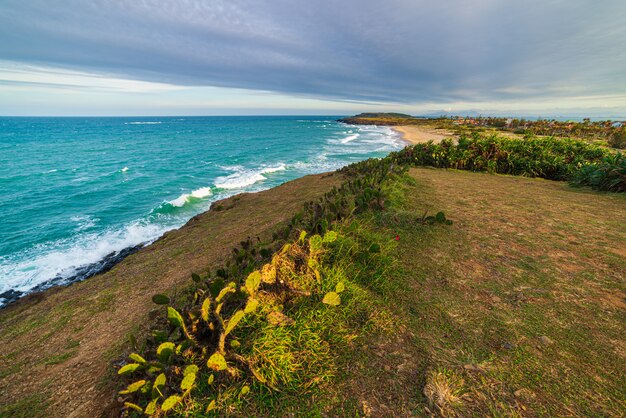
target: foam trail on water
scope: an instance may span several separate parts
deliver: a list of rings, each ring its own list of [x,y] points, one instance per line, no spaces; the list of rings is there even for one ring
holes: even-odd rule
[[[340,140],[340,141],[342,144],[346,144],[358,138],[359,138],[360,134],[356,133],[358,134],[353,134],[346,137]]]
[[[235,170],[236,172],[227,176],[218,177],[215,182],[215,187],[222,189],[235,189],[244,188],[267,179],[267,177],[263,175],[276,172],[286,170],[286,165],[282,163],[278,165],[266,167],[261,169],[253,170],[248,170],[238,167],[230,168]]]
[[[285,170],[286,169],[286,165],[284,163],[280,163],[280,164],[276,166],[263,168],[261,171],[261,173],[271,173]]]

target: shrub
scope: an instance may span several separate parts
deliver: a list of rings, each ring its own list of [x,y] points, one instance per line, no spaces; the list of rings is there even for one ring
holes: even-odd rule
[[[496,135],[484,136],[475,133],[470,137],[462,136],[456,145],[452,140],[445,140],[438,144],[432,142],[410,146],[387,157],[396,164],[405,165],[428,166],[524,176],[569,181],[574,185],[587,185],[599,190],[618,192],[625,192],[624,165],[624,158],[622,154],[614,154],[608,149],[582,141],[564,138],[540,137],[529,136],[523,139],[503,138]]]
[[[622,149],[626,149],[626,127],[622,127],[621,129],[616,129],[608,138],[608,145],[614,148]]]
[[[596,190],[600,190],[616,192],[626,192],[626,159],[622,153],[606,156],[601,162],[582,167],[572,178],[571,184],[575,186],[589,186]]]

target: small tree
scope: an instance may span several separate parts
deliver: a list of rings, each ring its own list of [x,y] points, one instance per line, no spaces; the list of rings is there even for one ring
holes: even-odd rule
[[[614,147],[612,148],[626,149],[626,127],[621,128],[613,130],[615,131],[608,137],[608,142],[609,146]]]

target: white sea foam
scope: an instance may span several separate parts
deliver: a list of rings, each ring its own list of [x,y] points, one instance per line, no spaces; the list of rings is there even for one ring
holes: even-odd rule
[[[147,125],[160,124],[163,122],[159,121],[134,121],[132,122],[125,122],[126,125]]]
[[[359,138],[360,134],[356,133],[348,136],[340,140],[340,141],[342,144],[346,144],[358,138]]]
[[[286,165],[282,163],[278,164],[280,165],[272,166],[261,169],[261,173],[271,173],[280,171],[284,171],[286,169]]]
[[[222,189],[235,189],[244,188],[267,179],[266,174],[282,171],[286,169],[286,165],[282,163],[275,166],[269,166],[254,170],[249,170],[238,167],[231,167],[230,169],[236,171],[233,174],[220,177],[215,180],[215,187]]]
[[[212,192],[210,187],[205,187],[194,190],[191,194],[192,196],[198,198],[202,198],[210,196]]]
[[[93,218],[92,216],[87,215],[83,215],[81,216],[74,216],[70,218],[71,221],[76,223],[77,224],[76,229],[78,231],[82,231],[91,228],[95,226],[98,219]]]
[[[212,191],[210,187],[204,187],[195,190],[190,193],[185,193],[173,200],[168,202],[171,205],[177,207],[182,207],[189,202],[192,198],[201,199],[205,198],[212,195]]]
[[[151,243],[172,227],[135,222],[127,225],[117,230],[107,230],[102,233],[80,234],[71,238],[40,244],[23,253],[17,254],[11,257],[0,257],[0,275],[3,279],[0,283],[0,293],[11,289],[26,292],[38,285],[52,278],[61,277],[69,278],[76,272],[78,268],[98,262],[110,254],[143,243]]]

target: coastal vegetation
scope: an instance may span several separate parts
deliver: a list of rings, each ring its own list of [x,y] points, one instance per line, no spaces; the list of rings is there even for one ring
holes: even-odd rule
[[[539,177],[551,180],[565,180],[574,185],[587,185],[599,190],[622,192],[626,189],[626,163],[622,153],[613,153],[605,148],[582,141],[563,138],[529,136],[523,139],[514,139],[492,135],[486,136],[475,133],[470,137],[461,136],[457,142],[447,139],[438,144],[430,143],[414,145],[391,155],[401,164],[481,171],[492,173]]]
[[[578,185],[588,184],[602,190],[623,191],[624,179],[619,170],[623,157],[583,141],[531,137],[516,139],[474,134],[470,137],[412,146],[383,158],[354,164],[340,170],[346,180],[315,202],[308,202],[283,230],[275,234],[270,242],[242,242],[226,265],[204,275],[193,274],[190,286],[178,295],[155,294],[152,301],[165,307],[152,329],[150,338],[140,344],[132,338],[133,351],[119,371],[125,412],[153,415],[168,413],[187,415],[270,415],[286,409],[298,410],[293,397],[308,398],[321,387],[340,378],[342,362],[357,355],[352,342],[405,333],[412,317],[394,312],[387,297],[401,293],[392,270],[406,261],[394,254],[399,241],[413,235],[429,235],[428,229],[454,225],[443,212],[416,215],[410,190],[416,188],[415,177],[406,173],[409,168],[425,166],[571,181]],[[423,392],[427,412],[451,416],[463,411],[479,414],[486,405],[502,414],[520,413],[538,388],[522,376],[525,387],[515,391],[515,401],[506,402],[500,393],[497,404],[469,405],[473,399],[461,372],[441,366],[424,371]],[[482,354],[463,366],[477,388],[493,384],[475,379],[474,373],[486,373],[484,363],[490,361]],[[368,414],[369,403],[351,406],[356,414]],[[561,409],[539,402],[537,411],[547,413]],[[501,341],[506,350],[517,350],[517,342]],[[538,341],[546,346],[554,344],[551,338],[541,334]],[[577,410],[598,412],[600,405],[592,404]],[[340,406],[328,401],[324,414]],[[390,240],[390,227],[396,234]],[[347,405],[340,405],[343,414]]]
[[[545,119],[531,120],[520,118],[488,117],[456,117],[420,118],[402,114],[384,113],[364,113],[339,120],[343,122],[353,124],[400,126],[433,126],[460,134],[469,135],[476,132],[485,133],[491,133],[500,132],[523,136],[541,136],[579,139],[623,150],[626,146],[626,121],[614,121],[610,120],[592,121],[587,118],[580,121],[562,121],[551,119]]]
[[[264,246],[246,241],[233,250],[233,261],[204,277],[192,274],[194,285],[177,300],[179,307],[167,306],[165,329],[153,329],[151,337],[138,353],[130,354],[128,363],[119,369],[118,375],[134,377],[120,393],[131,398],[123,404],[128,410],[150,415],[171,410],[191,396],[192,389],[197,389],[196,394],[184,408],[186,412],[205,413],[226,411],[250,392],[251,385],[268,390],[297,392],[327,380],[334,374],[331,342],[358,331],[352,323],[361,315],[370,315],[369,307],[377,302],[367,294],[367,288],[383,278],[389,259],[381,255],[381,243],[359,235],[352,224],[343,234],[334,230],[352,215],[385,208],[386,193],[382,190],[390,180],[407,170],[389,158],[379,160],[369,160],[351,165],[342,170],[347,179],[339,188],[334,187],[316,202],[307,202],[280,234],[275,234],[271,243]],[[161,293],[153,297],[154,303],[168,305],[171,299]],[[422,220],[430,223],[447,221],[443,213]],[[349,310],[333,310],[343,303]],[[298,231],[297,239],[289,238]]]

